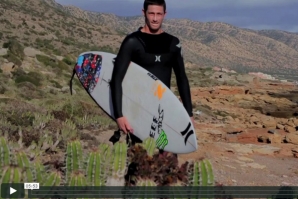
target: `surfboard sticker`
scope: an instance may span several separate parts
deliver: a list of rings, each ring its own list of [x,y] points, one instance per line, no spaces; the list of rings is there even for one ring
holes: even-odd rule
[[[97,54],[88,53],[83,55],[79,56],[77,60],[77,64],[75,68],[77,75],[79,79],[82,83],[85,89],[90,93],[93,91],[99,79],[100,73],[102,66],[102,56]]]

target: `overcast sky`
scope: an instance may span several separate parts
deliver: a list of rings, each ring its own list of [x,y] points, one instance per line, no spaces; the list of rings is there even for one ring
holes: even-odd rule
[[[240,27],[260,30],[261,29],[276,29],[294,32],[298,32],[298,0],[167,0],[167,9],[168,13],[166,18],[185,18],[197,21],[206,22],[218,21],[228,23]],[[143,3],[143,0],[55,0],[62,5],[73,5],[85,10],[107,13],[112,13],[119,16],[131,16],[142,15],[141,11]]]

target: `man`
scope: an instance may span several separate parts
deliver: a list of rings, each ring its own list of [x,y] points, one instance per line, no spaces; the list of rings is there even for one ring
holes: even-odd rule
[[[154,75],[167,86],[170,87],[172,69],[174,70],[176,77],[179,93],[183,104],[193,122],[192,104],[191,99],[189,83],[185,71],[184,63],[181,51],[181,47],[179,39],[167,33],[161,29],[162,23],[166,13],[166,5],[165,0],[144,0],[143,11],[145,19],[145,26],[140,28],[126,37],[123,41],[114,64],[114,68],[110,84],[112,100],[114,109],[114,115],[118,125],[119,129],[125,133],[133,133],[133,130],[126,118],[122,113],[122,81],[128,68],[129,64],[131,61],[143,67]],[[137,139],[136,136],[131,135],[132,138]],[[141,142],[140,140],[135,142]]]

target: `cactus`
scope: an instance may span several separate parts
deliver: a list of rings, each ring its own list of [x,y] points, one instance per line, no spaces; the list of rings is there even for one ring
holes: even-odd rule
[[[22,168],[16,165],[10,165],[8,166],[4,166],[2,169],[2,174],[0,183],[21,183],[22,181]]]
[[[156,151],[156,143],[154,139],[155,138],[149,137],[145,139],[142,144],[143,148],[146,149],[147,153],[149,156],[153,156]]]
[[[47,177],[44,182],[43,185],[44,186],[59,186],[61,183],[62,175],[60,171],[55,170],[55,171],[50,172],[47,176]]]
[[[76,140],[69,142],[67,146],[66,157],[66,183],[69,184],[71,179],[71,178],[73,172],[77,172],[83,169],[83,158],[82,147],[80,141]]]
[[[10,151],[5,138],[4,137],[0,137],[0,167],[6,166],[10,164]]]
[[[87,182],[85,176],[83,172],[77,170],[77,171],[72,172],[72,174],[71,174],[68,186],[87,186]]]
[[[86,174],[88,181],[88,183],[92,186],[101,186],[105,185],[105,180],[103,164],[104,159],[102,155],[101,156],[100,151],[99,149],[95,149],[90,152],[87,163]]]
[[[32,182],[34,181],[33,176],[32,169],[31,171],[29,160],[27,156],[24,152],[17,152],[16,155],[16,159],[19,167],[23,168],[26,173],[26,175],[24,175],[24,181],[27,182]]]
[[[113,149],[113,153],[112,155],[113,157],[112,172],[107,181],[107,184],[111,186],[123,186],[125,185],[125,181],[124,176],[126,171],[127,155],[127,144],[123,142],[118,142],[114,145]]]
[[[134,194],[136,194],[141,197],[138,198],[144,198],[148,199],[152,198],[152,199],[154,198],[150,197],[152,193],[152,191],[149,191],[151,186],[157,186],[157,185],[154,181],[149,179],[144,179],[146,180],[139,180],[136,184],[136,186],[143,187],[145,187],[138,191],[134,191],[133,195]],[[148,192],[146,191],[147,189],[148,186]],[[149,193],[151,194],[148,194]]]

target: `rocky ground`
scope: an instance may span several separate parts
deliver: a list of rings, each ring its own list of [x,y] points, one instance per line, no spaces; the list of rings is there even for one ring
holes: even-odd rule
[[[235,87],[219,86],[212,89],[208,88],[194,88],[192,92],[194,101],[198,104],[197,108],[202,113],[196,116],[196,126],[199,145],[199,150],[195,153],[179,156],[184,160],[191,158],[208,157],[213,163],[215,174],[217,181],[225,185],[298,185],[298,120],[297,116],[298,112],[298,88],[290,84],[285,84],[259,81],[255,79],[244,87]],[[218,115],[211,116],[211,112]]]
[[[193,88],[192,93],[195,104],[198,111],[195,117],[195,124],[199,147],[198,151],[188,154],[183,154],[179,155],[179,163],[192,159],[208,158],[212,163],[216,180],[219,184],[243,186],[250,185],[262,186],[298,185],[298,123],[297,112],[298,96],[297,87],[290,84],[284,84],[258,81],[258,87],[252,83],[242,87],[237,87],[221,86],[210,88]],[[113,133],[113,130],[93,134],[97,141],[110,143],[109,139]],[[85,133],[90,135],[90,131]]]

